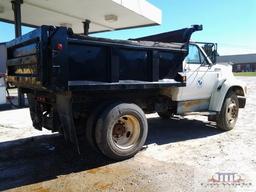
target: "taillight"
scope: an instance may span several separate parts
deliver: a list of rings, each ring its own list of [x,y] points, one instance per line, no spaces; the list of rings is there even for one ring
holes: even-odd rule
[[[59,43],[57,43],[55,49],[60,51],[63,50],[63,44]]]

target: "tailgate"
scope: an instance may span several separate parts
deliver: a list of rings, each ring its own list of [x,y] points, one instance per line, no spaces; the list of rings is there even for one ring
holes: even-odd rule
[[[6,44],[7,48],[7,67],[8,81],[14,84],[19,87],[29,88],[36,87],[41,88],[47,84],[47,73],[42,72],[44,69],[42,65],[47,65],[47,61],[44,61],[45,57],[44,54],[47,54],[47,43],[48,33],[49,27],[45,26],[37,29],[27,34],[15,39],[11,41]]]

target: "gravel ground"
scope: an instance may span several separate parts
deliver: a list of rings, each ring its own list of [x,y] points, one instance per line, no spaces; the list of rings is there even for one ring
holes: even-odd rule
[[[6,111],[0,112],[0,190],[45,192],[50,191],[134,191],[149,192],[158,191],[162,192],[191,191],[209,192],[223,191],[256,192],[256,102],[256,77],[238,77],[248,84],[249,93],[246,108],[240,110],[239,119],[234,130],[227,132],[222,132],[216,129],[214,124],[208,123],[205,117],[195,116],[188,116],[184,118],[175,118],[171,120],[162,120],[155,114],[147,115],[149,123],[149,134],[145,148],[133,158],[120,162],[113,162],[101,155],[88,149],[80,156],[76,155],[73,148],[64,142],[61,136],[46,131],[40,132],[32,128],[28,109]],[[225,173],[225,182],[223,175]]]

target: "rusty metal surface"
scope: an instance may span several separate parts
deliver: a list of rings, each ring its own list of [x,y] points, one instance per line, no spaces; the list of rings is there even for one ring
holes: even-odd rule
[[[7,79],[8,82],[14,82],[19,86],[32,88],[31,87],[42,89],[43,89],[42,84],[36,77],[24,77],[20,78],[16,76],[8,76]]]
[[[207,111],[209,106],[209,99],[202,99],[198,100],[184,101],[178,102],[178,110],[177,108],[178,114],[183,114],[188,112],[201,111]]]

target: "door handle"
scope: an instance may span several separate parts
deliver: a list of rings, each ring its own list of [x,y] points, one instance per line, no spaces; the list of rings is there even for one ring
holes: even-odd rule
[[[186,72],[190,71],[190,68],[185,68],[184,71]]]

